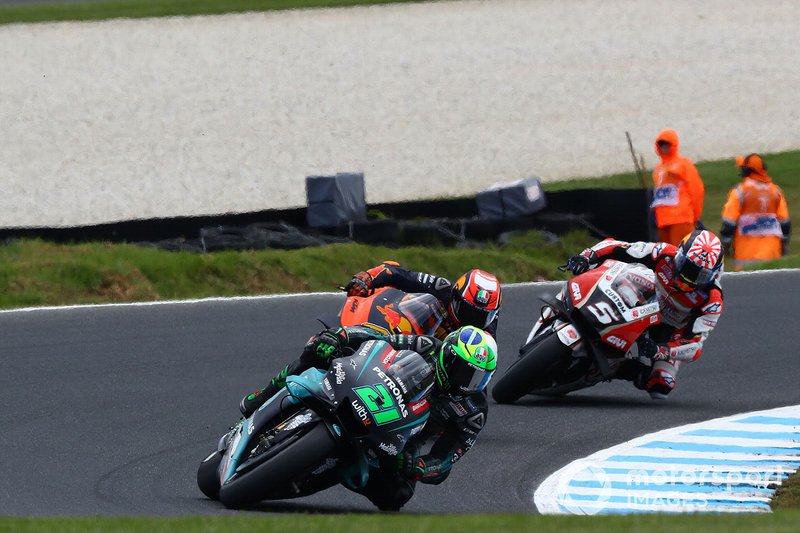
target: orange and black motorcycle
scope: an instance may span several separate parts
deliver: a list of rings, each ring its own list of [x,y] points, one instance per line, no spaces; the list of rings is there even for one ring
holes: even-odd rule
[[[338,315],[324,315],[317,318],[327,327],[362,325],[372,328],[384,334],[424,334],[444,338],[448,332],[445,326],[446,311],[442,303],[433,295],[425,293],[408,293],[392,287],[383,287],[376,290],[368,297],[349,296],[345,301]]]

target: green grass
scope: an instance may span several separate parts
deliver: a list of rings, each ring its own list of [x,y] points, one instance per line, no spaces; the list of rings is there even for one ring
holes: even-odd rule
[[[772,511],[781,511],[789,509],[796,509],[800,508],[800,473],[795,473],[786,480],[778,489],[771,502]]]
[[[119,18],[136,18],[193,15],[206,15],[238,12],[283,10],[290,9],[332,7],[344,7],[363,5],[416,2],[420,0],[104,0],[104,1],[63,4],[34,4],[0,7],[0,24],[74,20],[85,21]]]
[[[318,291],[330,291],[347,282],[353,274],[387,259],[397,260],[413,269],[429,271],[453,278],[471,268],[482,268],[495,273],[504,283],[548,279],[561,274],[556,270],[572,253],[592,243],[587,233],[576,232],[564,236],[559,243],[549,244],[539,233],[529,233],[516,238],[506,246],[488,244],[479,248],[440,249],[416,247],[394,249],[353,244],[340,244],[297,250],[226,251],[207,254],[167,251],[122,244],[92,243],[65,245],[36,240],[19,240],[0,247],[0,308],[52,305],[129,302],[225,296]]]
[[[650,533],[690,533],[706,530],[733,532],[767,531],[774,532],[797,532],[800,511],[782,511],[772,514],[744,515],[643,515],[580,517],[574,516],[560,517],[518,514],[474,515],[305,515],[225,516],[174,518],[0,518],[0,529],[18,532],[38,532],[53,531],[81,533],[97,531],[142,532],[172,532],[195,531],[208,533],[238,531],[301,531],[305,533],[339,533],[401,531],[417,533],[473,533],[487,531],[515,533],[532,532],[541,533],[569,531],[599,533],[646,531]]]

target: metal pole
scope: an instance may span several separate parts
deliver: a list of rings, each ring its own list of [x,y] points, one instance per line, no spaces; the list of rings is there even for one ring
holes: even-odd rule
[[[637,159],[635,151],[632,144],[632,140],[630,135],[628,131],[625,132],[627,139],[628,143],[636,173],[638,177],[642,188],[644,189],[646,188],[643,169],[644,167],[642,159],[642,167]]]

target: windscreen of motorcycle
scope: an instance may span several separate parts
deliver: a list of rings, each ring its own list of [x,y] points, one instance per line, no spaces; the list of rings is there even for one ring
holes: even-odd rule
[[[423,334],[434,335],[444,322],[445,310],[441,302],[432,295],[424,293],[406,293],[396,288],[380,288],[370,297],[349,297],[339,313],[341,325],[363,325],[385,334]]]
[[[656,282],[654,272],[643,265],[637,264],[629,264],[616,276],[611,284],[611,289],[619,294],[622,298],[627,307],[632,308],[646,305],[655,301],[656,297]]]
[[[410,330],[400,329],[405,333],[413,333],[430,335],[434,335],[444,320],[444,310],[440,301],[432,295],[423,293],[413,293],[405,295],[398,305],[400,315],[408,321],[410,326]]]

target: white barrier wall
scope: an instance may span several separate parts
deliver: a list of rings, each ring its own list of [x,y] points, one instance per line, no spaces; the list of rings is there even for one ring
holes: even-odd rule
[[[652,141],[660,129],[673,126],[681,133],[686,154],[698,160],[799,147],[800,4],[791,1],[765,0],[754,7],[745,2],[680,0],[666,4],[645,0],[490,0],[185,18],[0,26],[0,227],[77,225],[137,218],[252,211],[305,205],[304,176],[349,171],[365,171],[368,203],[473,193],[495,182],[513,180],[533,174],[550,179],[630,170],[631,164],[624,133],[628,129],[648,164],[653,165]]]

